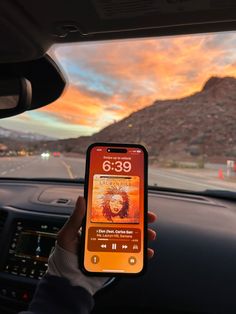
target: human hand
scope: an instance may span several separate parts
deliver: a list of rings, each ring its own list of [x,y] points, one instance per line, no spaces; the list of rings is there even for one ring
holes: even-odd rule
[[[57,241],[59,246],[65,250],[66,250],[72,253],[77,254],[78,245],[80,240],[80,236],[79,232],[78,232],[81,226],[83,218],[84,218],[86,207],[85,199],[81,197],[79,197],[76,203],[75,209],[70,217],[63,227],[59,232]],[[156,233],[153,229],[149,228],[148,229],[148,241],[153,241],[156,237]],[[152,223],[156,221],[157,218],[155,214],[151,212],[148,212],[148,223]],[[152,258],[154,254],[154,250],[150,248],[149,247],[147,252],[148,258]]]
[[[48,265],[48,274],[66,278],[70,281],[73,286],[82,286],[87,290],[93,295],[97,291],[102,288],[109,279],[108,277],[89,277],[82,273],[78,267],[78,258],[77,253],[79,242],[81,238],[79,230],[81,226],[85,213],[86,208],[85,199],[81,197],[79,197],[76,203],[75,209],[70,217],[62,228],[58,234],[56,247],[53,253],[49,258]],[[156,238],[156,232],[149,228],[148,231],[148,240],[151,241]],[[148,223],[153,223],[156,219],[156,215],[150,212],[148,214]],[[154,255],[154,251],[152,249],[148,248],[147,254],[149,259]]]

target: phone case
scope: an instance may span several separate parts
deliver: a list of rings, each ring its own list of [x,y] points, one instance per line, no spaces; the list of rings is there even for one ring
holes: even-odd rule
[[[79,250],[80,250],[79,261],[79,267],[86,275],[91,276],[114,276],[118,277],[131,276],[138,276],[142,275],[145,271],[147,266],[147,213],[148,209],[147,188],[148,164],[148,154],[146,150],[142,145],[136,144],[107,143],[94,143],[88,147],[86,155],[85,183],[84,188],[84,196],[87,203],[88,195],[89,176],[90,162],[90,154],[93,147],[98,146],[109,147],[134,148],[141,149],[144,154],[144,243],[143,248],[144,246],[143,263],[143,268],[140,272],[136,273],[115,273],[107,272],[109,273],[101,272],[92,272],[85,269],[84,263],[85,243],[86,221],[86,214],[82,226],[82,231],[81,242]],[[133,219],[132,223],[134,223],[137,218],[134,213]],[[93,219],[97,219],[96,215]],[[120,223],[117,220],[116,223]],[[126,222],[129,223],[129,221]]]

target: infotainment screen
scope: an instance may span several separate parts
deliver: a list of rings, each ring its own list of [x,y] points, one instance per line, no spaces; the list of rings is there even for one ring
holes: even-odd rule
[[[25,258],[29,257],[34,260],[47,261],[49,255],[54,247],[56,236],[56,235],[51,233],[41,232],[33,230],[26,230],[21,233],[19,238],[16,244],[15,255],[16,256]]]
[[[44,221],[22,220],[14,221],[12,236],[7,258],[4,267],[4,271],[13,275],[22,276],[37,279],[41,279],[47,269],[48,258],[55,246],[56,235],[66,220],[62,219],[48,222]]]

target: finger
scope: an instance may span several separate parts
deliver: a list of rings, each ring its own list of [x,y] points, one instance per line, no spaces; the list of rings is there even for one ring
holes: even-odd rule
[[[72,241],[76,238],[77,238],[79,228],[81,227],[82,222],[85,212],[86,207],[84,198],[80,197],[79,197],[76,203],[75,209],[74,210],[72,214],[61,230],[58,235],[58,241],[68,242]]]
[[[152,223],[156,221],[157,220],[157,216],[152,212],[148,211],[148,223]]]
[[[149,228],[148,231],[148,241],[152,241],[156,239],[156,232],[152,229]]]
[[[150,248],[148,248],[147,253],[148,259],[151,259],[154,255],[154,250]]]
[[[86,206],[85,200],[83,197],[79,197],[77,200],[75,208],[72,214],[66,224],[66,225],[71,232],[73,231],[73,236],[76,236],[78,231],[81,226],[85,214]]]

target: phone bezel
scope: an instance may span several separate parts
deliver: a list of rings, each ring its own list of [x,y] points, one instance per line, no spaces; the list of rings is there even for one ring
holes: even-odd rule
[[[110,273],[100,272],[93,272],[86,270],[84,263],[85,241],[86,226],[87,208],[85,215],[82,226],[82,230],[80,250],[79,263],[80,268],[86,275],[93,276],[114,276],[118,277],[132,276],[136,277],[137,276],[143,275],[146,270],[147,266],[147,224],[148,202],[147,192],[148,190],[147,180],[148,176],[148,155],[147,151],[143,145],[137,144],[108,143],[104,143],[98,142],[100,143],[94,143],[89,146],[86,153],[85,181],[84,188],[84,195],[87,205],[88,192],[89,180],[90,158],[92,148],[97,146],[104,147],[110,148],[108,147],[133,148],[137,148],[142,150],[144,154],[144,242],[143,267],[141,271],[137,273],[114,273],[108,272]]]

